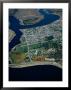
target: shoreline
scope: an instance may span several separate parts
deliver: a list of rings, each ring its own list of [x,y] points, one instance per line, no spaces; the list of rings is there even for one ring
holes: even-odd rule
[[[20,65],[10,64],[9,67],[14,68],[22,68],[34,66],[41,65],[51,65],[61,68],[63,67],[59,64],[55,62],[45,62],[47,61],[43,62],[37,61],[39,62],[35,61],[37,62],[24,63],[23,63]]]

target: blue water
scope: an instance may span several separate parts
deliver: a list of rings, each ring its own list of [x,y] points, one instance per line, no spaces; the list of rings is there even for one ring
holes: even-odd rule
[[[62,69],[59,68],[55,66],[49,65],[36,65],[38,66],[34,66],[22,68],[9,68],[9,80],[12,81],[61,81],[62,79]]]
[[[12,81],[61,81],[62,79],[62,69],[59,68],[51,65],[37,65],[39,66],[34,66],[22,68],[9,68],[9,80]],[[16,34],[16,35],[13,39],[9,44],[9,51],[16,45],[20,43],[20,40],[19,40],[22,34],[22,32],[18,29],[22,29],[33,28],[39,26],[41,26],[49,24],[56,20],[58,20],[60,17],[57,15],[55,15],[51,13],[47,13],[42,9],[39,10],[39,11],[43,16],[44,14],[44,19],[35,24],[31,25],[20,25],[20,23],[18,19],[17,19],[13,16],[9,16],[10,27],[9,28],[13,30]]]
[[[59,19],[60,17],[57,15],[53,15],[55,14],[45,12],[43,9],[40,9],[39,11],[44,17],[45,18],[40,21],[32,25],[20,25],[20,23],[18,19],[17,19],[13,16],[9,16],[10,27],[9,28],[13,30],[16,34],[16,35],[11,41],[9,44],[9,51],[16,45],[20,43],[20,38],[22,34],[22,32],[18,29],[23,29],[34,28],[34,27],[46,25],[52,23],[54,21]]]

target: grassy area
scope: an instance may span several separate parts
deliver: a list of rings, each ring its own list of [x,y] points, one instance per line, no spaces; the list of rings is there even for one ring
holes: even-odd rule
[[[35,44],[29,45],[30,49],[34,49],[41,48],[41,44],[39,43],[37,44]]]
[[[41,43],[29,45],[30,49],[33,49],[41,48],[45,47],[43,48],[48,48],[48,42],[43,42],[45,43]]]
[[[23,23],[26,24],[31,24],[32,23],[32,19],[27,19],[29,20],[24,20]]]
[[[24,61],[24,63],[27,58],[27,53],[14,52],[11,52],[10,55],[12,62],[16,64],[19,64]]]
[[[24,53],[28,52],[28,50],[27,46],[17,46],[14,52],[17,52]]]
[[[25,24],[31,24],[36,20],[39,18],[31,18],[33,19],[29,19],[23,20],[24,25]]]

